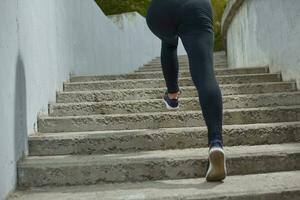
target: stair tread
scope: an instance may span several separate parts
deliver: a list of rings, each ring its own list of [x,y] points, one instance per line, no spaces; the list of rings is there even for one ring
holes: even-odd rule
[[[47,187],[41,188],[32,188],[31,190],[23,191],[16,191],[9,200],[54,200],[63,200],[67,199],[82,200],[88,199],[93,200],[99,199],[106,200],[151,200],[173,200],[180,199],[185,200],[190,199],[215,199],[236,199],[252,200],[259,196],[269,200],[274,199],[274,195],[285,195],[286,198],[288,194],[295,193],[294,196],[300,193],[300,171],[288,171],[284,172],[279,172],[258,174],[244,175],[229,176],[222,182],[206,182],[204,178],[196,178],[173,180],[162,180],[126,183],[112,183],[84,186]]]
[[[208,148],[188,148],[186,149],[155,150],[147,151],[134,152],[126,153],[119,153],[100,155],[67,155],[45,156],[29,156],[20,162],[19,161],[18,167],[25,168],[58,168],[62,166],[78,166],[101,165],[105,165],[131,163],[143,163],[148,161],[151,162],[165,160],[180,160],[197,159],[201,158],[203,159],[207,159],[208,152]],[[286,143],[282,144],[278,144],[256,145],[250,146],[246,145],[236,146],[224,146],[224,150],[227,158],[234,158],[256,156],[277,155],[294,153],[299,154],[300,152],[300,143]]]
[[[151,99],[147,99],[129,100],[121,100],[109,101],[93,102],[67,102],[63,103],[55,102],[49,103],[53,106],[76,105],[85,105],[104,104],[109,104],[128,103],[148,102],[154,102],[161,101],[161,98],[155,98]],[[300,91],[296,90],[297,91],[292,91],[278,92],[274,93],[274,92],[247,94],[234,94],[226,95],[226,97],[233,97],[237,98],[242,97],[247,97],[251,98],[267,96],[273,96],[290,95],[299,95],[300,93]],[[180,97],[180,100],[188,100],[197,99],[198,101],[198,97]],[[152,88],[155,89],[159,89],[157,88]]]
[[[106,115],[100,114],[85,115],[71,116],[55,116],[41,115],[40,114],[39,119],[45,120],[50,119],[67,119],[92,118],[98,118],[111,117],[138,116],[142,117],[142,116],[163,115],[170,115],[187,114],[202,113],[202,111],[200,110],[187,110],[179,111],[181,110],[176,110],[174,111],[153,112],[133,113],[128,113],[108,114],[104,114]],[[300,109],[300,104],[295,104],[297,105],[275,106],[260,107],[248,108],[233,108],[223,109],[225,113],[226,112],[239,112],[264,110],[265,111],[270,110],[291,109]]]
[[[206,126],[199,126],[197,127],[177,127],[153,129],[140,129],[118,130],[114,130],[92,131],[70,132],[45,133],[38,133],[34,135],[30,135],[29,138],[31,140],[45,140],[49,141],[50,140],[80,138],[85,138],[92,137],[90,138],[109,137],[120,137],[130,135],[130,136],[135,135],[139,135],[143,134],[147,135],[156,134],[160,132],[177,132],[188,131],[207,130]],[[244,130],[249,129],[255,129],[271,127],[288,126],[293,126],[300,127],[300,121],[296,121],[294,122],[285,122],[267,123],[245,124],[223,125],[223,130],[244,129]]]
[[[156,80],[163,80],[165,79],[158,77],[160,78],[150,78],[134,79],[128,78],[130,79],[111,80],[106,80],[88,81],[83,81],[73,82],[75,81],[70,82],[66,82],[66,84],[74,84],[92,82],[90,83],[99,82],[118,82],[139,81]],[[262,76],[270,76],[279,75],[282,73],[278,72],[275,72],[271,73],[260,73],[242,74],[238,74],[222,75],[218,75],[215,77],[221,77],[225,78],[230,77],[245,77]],[[183,79],[189,80],[192,78],[190,77],[179,77],[179,80],[185,80]]]
[[[212,188],[220,186],[220,193],[210,190],[198,190],[192,185],[206,181],[202,178],[186,179],[179,178],[198,177],[203,176],[205,163],[208,157],[208,147],[204,144],[188,143],[190,139],[196,138],[196,133],[203,135],[207,128],[202,124],[192,124],[194,117],[203,112],[187,106],[185,110],[171,111],[148,108],[145,112],[127,113],[102,112],[78,113],[74,115],[38,115],[38,125],[40,133],[28,137],[31,150],[36,151],[18,162],[18,168],[19,186],[50,186],[35,188],[24,194],[20,192],[15,193],[15,198],[32,199],[36,198],[43,199],[76,199],[73,192],[79,186],[71,186],[67,187],[62,185],[98,184],[99,185],[85,186],[75,192],[76,198],[81,199],[148,199],[197,199],[221,198],[225,196],[239,196],[249,198],[258,195],[278,195],[285,192],[295,192],[300,194],[299,171],[285,171],[289,170],[299,170],[298,159],[300,152],[300,143],[296,134],[300,129],[299,113],[300,107],[299,91],[291,91],[284,84],[295,84],[295,81],[282,81],[280,72],[270,73],[267,65],[243,68],[219,68],[214,71],[226,71],[215,76],[221,79],[220,86],[224,88],[229,101],[237,99],[237,103],[245,100],[247,102],[238,106],[229,106],[223,109],[228,118],[237,119],[238,115],[255,115],[255,119],[244,124],[240,120],[224,123],[223,129],[235,142],[224,147],[230,168],[229,175],[248,174],[252,175],[229,176],[226,181],[233,184],[215,184]],[[64,91],[57,91],[57,102],[49,104],[49,113],[51,108],[68,106],[81,109],[83,105],[92,106],[86,108],[95,109],[99,105],[103,106],[120,104],[120,108],[125,109],[136,103],[155,103],[160,101],[158,90],[165,90],[163,77],[157,76],[162,71],[154,71],[160,65],[159,60],[152,60],[138,71],[125,74],[71,76],[70,81],[64,82]],[[135,127],[136,123],[160,118],[161,116],[182,122],[176,127],[167,126],[150,128],[151,124],[144,127],[140,123]],[[166,138],[160,138],[166,133],[182,140],[176,147],[160,148],[165,144]],[[194,85],[188,86],[192,77],[186,76],[190,68],[182,68],[183,76],[178,79],[183,83],[181,89],[195,89]],[[257,136],[266,142],[256,140],[252,142],[236,143],[236,136],[240,138],[247,135],[253,138]],[[272,97],[276,97],[281,103],[275,106],[270,104],[249,104],[263,99],[267,102]],[[185,102],[198,98],[190,90],[180,99]],[[45,152],[51,149],[52,145],[56,149],[64,148],[62,152],[37,153],[44,147]],[[152,187],[157,183],[170,185],[167,190],[159,193],[160,188]],[[100,146],[104,149],[92,149],[97,142],[111,142],[110,146]],[[140,149],[136,148],[138,140],[154,144]],[[287,118],[270,120],[275,112],[280,116],[291,113]],[[246,181],[260,181],[251,188],[247,187]],[[285,160],[283,165],[273,166],[276,160]],[[79,148],[82,144],[91,151],[85,153]],[[134,149],[126,142],[134,137]],[[177,116],[189,117],[191,125]],[[226,59],[218,59],[220,65],[226,65]],[[124,146],[121,152],[116,150],[116,144]],[[247,165],[257,162],[258,166],[250,169]],[[272,183],[277,178],[288,184],[283,185],[280,181]],[[272,134],[277,134],[274,140],[268,136]],[[95,169],[101,169],[101,173],[94,174]],[[257,120],[259,112],[266,115],[260,115],[261,121]],[[178,188],[184,184],[189,184],[189,187]],[[118,98],[123,91],[125,98]],[[135,92],[133,96],[129,98],[129,92]],[[115,95],[118,101],[110,100]],[[144,179],[145,182],[130,182]],[[244,187],[232,187],[237,186],[245,183]],[[265,90],[267,86],[272,86],[270,90]],[[82,102],[73,102],[73,98],[78,100]],[[289,136],[289,140],[280,139]],[[187,143],[183,146],[182,138]],[[272,185],[263,186],[266,182]],[[50,185],[61,185],[55,188]],[[242,69],[246,71],[233,72]],[[72,171],[78,173],[73,176]],[[157,181],[148,180],[166,179]],[[258,174],[267,172],[271,174]],[[196,171],[201,168],[201,173]],[[248,92],[241,92],[242,89]],[[189,62],[184,60],[184,64]]]
[[[122,74],[114,74],[100,75],[90,75],[76,76],[72,76],[72,78],[85,77],[93,77],[110,76],[117,76],[119,75],[124,76],[130,74],[150,74],[154,73],[156,74],[163,73],[160,71],[135,71],[137,72],[133,72]],[[266,66],[257,66],[253,67],[237,68],[217,69],[217,71],[234,71],[244,69],[242,70],[259,69],[267,69],[270,67]],[[187,72],[191,71],[187,68],[183,68],[185,69],[179,69],[179,72]],[[147,67],[141,69],[148,69],[148,65]],[[151,69],[150,66],[149,68]]]
[[[251,67],[243,67],[231,68],[221,69],[217,69],[217,71],[232,71],[239,70],[244,69],[242,70],[257,69],[267,69],[270,67],[268,66],[255,66]],[[137,72],[140,73],[146,73],[144,74],[151,73],[162,73],[160,72],[155,71],[151,72]],[[179,69],[179,71],[189,71],[188,67],[187,69]],[[75,77],[77,77],[76,75]]]
[[[107,92],[112,91],[110,92],[117,91],[143,91],[147,90],[151,91],[152,90],[166,90],[166,88],[164,87],[150,87],[148,88],[129,88],[113,89],[95,90],[85,90],[67,91],[58,91],[57,94],[66,93],[66,94],[69,93],[71,94],[76,93],[88,93],[105,92],[103,91]],[[252,86],[263,85],[274,85],[289,84],[293,84],[296,82],[294,81],[273,81],[275,82],[270,82],[252,83],[243,83],[225,84],[220,84],[221,88],[223,86],[229,86],[227,87],[234,86],[249,86],[254,85]],[[93,81],[91,82],[73,83],[65,83],[68,84],[72,84],[70,85],[79,84],[85,84],[101,82],[103,81]],[[196,87],[194,86],[181,86],[181,89],[193,89]]]

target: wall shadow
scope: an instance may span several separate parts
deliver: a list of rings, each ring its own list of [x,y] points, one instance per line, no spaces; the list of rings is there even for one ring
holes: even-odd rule
[[[17,162],[24,154],[27,148],[28,135],[27,122],[27,104],[26,97],[27,99],[26,86],[26,81],[24,65],[20,52],[18,52],[18,54],[16,64],[15,88],[14,110],[14,152],[15,160],[16,164]]]

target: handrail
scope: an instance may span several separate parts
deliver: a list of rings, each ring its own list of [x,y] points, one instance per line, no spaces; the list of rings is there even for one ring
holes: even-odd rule
[[[232,23],[233,19],[245,1],[246,0],[229,0],[224,11],[224,13],[222,17],[221,28],[221,32],[223,40],[223,44],[226,52],[227,52],[227,32],[231,23]]]

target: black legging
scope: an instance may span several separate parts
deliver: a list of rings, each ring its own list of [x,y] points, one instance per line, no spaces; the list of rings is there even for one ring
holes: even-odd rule
[[[175,93],[179,91],[178,80],[178,71],[179,69],[177,53],[178,37],[180,37],[188,55],[190,71],[193,82],[196,87],[202,111],[208,131],[208,146],[212,142],[220,142],[223,146],[222,131],[222,122],[223,112],[222,95],[214,73],[213,64],[213,50],[214,42],[213,21],[212,10],[210,0],[152,0],[148,9],[146,19],[148,25],[150,29],[156,36],[160,38],[162,42],[161,49],[161,62],[163,74],[166,82],[167,89],[169,93]]]

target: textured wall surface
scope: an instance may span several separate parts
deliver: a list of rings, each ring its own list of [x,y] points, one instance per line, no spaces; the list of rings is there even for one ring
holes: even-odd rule
[[[0,0],[0,58],[0,82],[1,86],[0,99],[0,123],[1,127],[0,142],[0,200],[4,199],[7,194],[14,189],[16,182],[16,162],[26,150],[27,137],[35,132],[35,126],[38,113],[45,115],[49,101],[55,101],[55,92],[62,89],[62,82],[69,79],[70,74],[86,75],[91,74],[115,74],[131,72],[160,54],[160,42],[149,30],[143,17],[136,13],[129,13],[118,16],[112,16],[110,20],[102,12],[93,0]],[[179,54],[186,54],[181,45]]]
[[[270,72],[282,71],[283,80],[296,80],[298,88],[300,88],[300,42],[299,38],[300,32],[300,1],[296,0],[288,0],[284,1],[280,0],[246,0],[236,13],[226,33],[227,41],[227,50],[229,67],[243,67],[270,64]]]
[[[15,159],[18,153],[16,151],[18,143],[17,132],[16,130],[22,127],[18,114],[17,106],[25,106],[20,104],[19,104],[16,93],[16,86],[23,84],[16,79],[18,73],[23,73],[21,64],[18,66],[18,47],[16,17],[17,13],[16,0],[0,0],[0,25],[1,29],[0,34],[0,83],[1,87],[0,91],[0,124],[1,128],[0,133],[0,199],[3,200],[9,190],[14,187],[16,175]],[[16,124],[16,120],[18,120]]]

